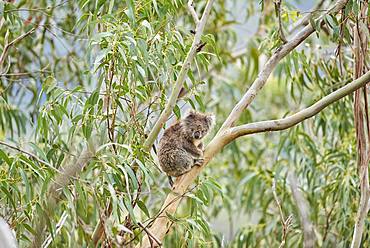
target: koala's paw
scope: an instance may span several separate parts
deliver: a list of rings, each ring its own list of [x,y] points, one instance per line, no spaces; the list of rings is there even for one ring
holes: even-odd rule
[[[202,142],[198,144],[200,145],[197,146],[197,148],[203,151],[204,147],[203,143]]]
[[[204,162],[204,159],[202,158],[197,158],[199,159],[194,159],[194,165],[192,166],[202,166]]]
[[[204,155],[204,151],[200,149],[198,149],[198,153],[200,158],[198,159],[201,159]],[[195,160],[196,160],[196,159],[195,158]]]

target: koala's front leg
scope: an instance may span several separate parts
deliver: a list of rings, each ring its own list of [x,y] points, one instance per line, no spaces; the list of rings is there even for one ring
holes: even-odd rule
[[[184,144],[184,149],[191,155],[193,159],[193,163],[192,167],[195,166],[200,166],[202,165],[204,161],[203,156],[203,150],[199,148],[199,143],[198,146],[190,142],[188,142]]]
[[[196,146],[192,143],[190,142],[186,142],[188,143],[183,144],[183,148],[195,159],[203,157],[203,151]]]
[[[194,163],[193,166],[202,166],[204,162],[204,157],[203,159],[204,153],[204,147],[203,142],[200,142],[197,146],[197,147],[201,152],[201,157],[197,158],[194,159]]]
[[[197,147],[199,149],[203,151],[204,150],[204,146],[203,142],[200,142]]]

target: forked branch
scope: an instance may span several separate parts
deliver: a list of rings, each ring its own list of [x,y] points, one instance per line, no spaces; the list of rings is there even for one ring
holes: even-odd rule
[[[311,34],[314,32],[314,28],[310,24],[302,30],[290,41],[280,47],[268,61],[252,85],[240,101],[234,108],[224,123],[222,127],[206,148],[204,154],[204,164],[200,167],[196,166],[189,172],[183,176],[177,178],[172,191],[168,195],[163,205],[162,209],[165,208],[155,221],[150,229],[151,233],[155,234],[158,239],[162,240],[167,232],[171,225],[171,221],[168,219],[167,214],[174,215],[181,200],[178,196],[183,194],[199,174],[205,165],[227,144],[231,142],[233,138],[227,130],[237,121],[244,110],[252,101],[258,92],[265,84],[267,79],[280,60],[295,48]],[[163,123],[161,124],[156,124],[146,145],[151,145],[154,140],[167,117],[168,112],[165,112],[168,105],[171,109],[171,100],[176,101],[176,99],[170,98],[170,101],[162,114],[166,117],[158,120]],[[338,0],[334,6],[325,13],[334,14],[343,8],[347,2],[347,0]],[[143,242],[137,246],[146,248],[150,246],[149,239],[145,236]],[[179,80],[177,82],[173,92],[172,97],[177,97],[182,83],[178,86]]]
[[[174,86],[171,93],[170,97],[165,107],[148,136],[144,144],[145,149],[150,149],[164,124],[167,120],[175,106],[180,92],[186,77],[186,75],[190,67],[199,47],[201,46],[201,37],[206,23],[210,14],[211,9],[213,4],[215,0],[209,0],[206,6],[202,16],[196,28],[196,32],[191,47],[183,64]]]
[[[202,46],[201,41],[201,37],[206,24],[210,14],[213,4],[215,0],[208,0],[207,4],[201,18],[197,24],[193,42],[185,60],[183,64],[174,86],[171,93],[170,97],[163,111],[156,122],[148,136],[144,144],[144,148],[148,150],[150,149],[157,137],[161,129],[165,123],[172,112],[175,106],[180,92],[186,77],[187,73],[190,68],[192,62],[197,52],[198,48]],[[143,247],[150,247],[150,239],[147,234],[143,239],[142,244]],[[163,239],[165,233],[159,232],[153,232],[152,230],[148,230],[149,232],[155,234],[159,241]],[[190,12],[191,12],[194,18],[195,9],[191,8]],[[171,200],[169,210],[173,206]],[[178,202],[175,197],[174,203]],[[189,2],[192,8],[192,1]],[[187,185],[186,187],[182,193],[186,191]],[[167,230],[167,226],[163,230]]]
[[[283,43],[287,43],[287,40],[284,33],[282,22],[281,11],[282,13],[281,4],[281,0],[275,0],[275,9],[278,20],[279,26],[279,35],[280,39]]]
[[[270,131],[278,131],[282,130],[287,129],[315,115],[325,108],[329,105],[350,94],[370,82],[370,70],[367,73],[350,83],[342,87],[326,96],[309,107],[298,112],[297,113],[285,118],[276,120],[260,121],[261,122],[250,123],[228,129],[227,133],[228,139],[234,139],[238,137],[255,133],[258,133]]]
[[[279,47],[266,63],[251,86],[244,95],[241,100],[237,103],[224,123],[220,129],[218,133],[219,134],[224,131],[228,128],[232,127],[239,118],[243,112],[249,105],[254,99],[259,92],[265,84],[270,75],[278,63],[288,54],[293,50],[300,44],[310,35],[316,30],[311,25],[307,25],[291,39],[291,40]],[[338,0],[335,5],[324,13],[318,20],[320,20],[325,16],[329,14],[336,13],[344,7],[348,0]]]
[[[337,90],[320,100],[311,106],[289,117],[278,120],[263,121],[239,126],[227,130],[220,135],[216,135],[206,148],[204,155],[204,159],[205,161],[202,167],[194,167],[190,172],[176,180],[173,190],[167,197],[163,205],[166,209],[158,217],[150,229],[151,233],[155,234],[158,239],[162,240],[170,226],[170,221],[165,214],[174,214],[181,200],[178,196],[183,194],[189,186],[196,178],[206,164],[226,145],[237,138],[245,135],[269,131],[277,131],[287,129],[318,113],[329,105],[350,94],[370,82],[370,71],[361,77]],[[144,243],[141,247],[150,247]]]

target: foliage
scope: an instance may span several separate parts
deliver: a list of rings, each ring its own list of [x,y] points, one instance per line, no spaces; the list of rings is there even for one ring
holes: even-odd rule
[[[92,237],[99,219],[105,219],[105,246],[136,245],[144,232],[138,223],[146,225],[155,218],[169,189],[167,178],[158,168],[154,150],[148,153],[142,146],[148,133],[165,105],[192,42],[195,25],[184,0],[68,1],[26,1],[0,2],[0,52],[10,42],[33,28],[34,32],[11,47],[0,70],[0,140],[20,147],[21,151],[0,144],[0,215],[14,228],[21,248],[30,246],[42,216],[46,218],[47,235],[52,238],[51,247],[92,247]],[[287,247],[301,246],[303,237],[297,207],[290,190],[287,173],[295,170],[304,196],[309,204],[310,218],[315,227],[317,247],[348,247],[351,241],[359,196],[352,97],[346,97],[311,119],[287,131],[261,134],[239,139],[226,147],[212,162],[187,194],[176,216],[169,216],[176,226],[166,237],[164,247],[258,247],[277,247],[281,242],[282,228],[276,203],[272,193],[272,182],[276,181],[278,194],[285,215],[293,214],[293,225],[287,237]],[[237,101],[255,78],[263,62],[281,43],[274,11],[265,13],[262,8],[270,8],[262,1],[231,1],[216,1],[202,39],[206,46],[197,54],[184,86],[189,93],[178,102],[166,126],[170,125],[189,108],[216,113],[217,121],[213,136]],[[361,1],[350,0],[342,15],[324,17],[325,28],[311,20],[316,29],[315,34],[280,63],[263,91],[243,115],[239,123],[279,118],[305,107],[350,81],[352,77],[351,45],[352,40],[349,22],[354,20]],[[63,190],[55,208],[49,208],[50,188],[63,168],[76,163],[80,154],[93,143],[96,153],[80,174]],[[290,26],[302,17],[295,1],[283,1],[283,26],[288,35]],[[240,33],[237,28],[257,26],[261,11],[267,15],[259,19],[263,32]],[[363,240],[364,244],[370,243],[370,224],[367,220]],[[195,1],[196,12],[201,14],[207,1]],[[42,163],[22,151],[29,151],[46,163]],[[237,57],[241,42],[244,52]]]

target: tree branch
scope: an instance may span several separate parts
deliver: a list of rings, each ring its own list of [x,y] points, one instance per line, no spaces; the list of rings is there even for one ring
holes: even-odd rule
[[[297,113],[285,118],[276,120],[260,121],[261,122],[250,123],[235,127],[232,128],[227,131],[228,139],[234,139],[238,137],[250,134],[271,131],[278,131],[282,130],[287,129],[315,115],[329,105],[350,94],[370,82],[370,70],[367,73],[350,83],[331,93],[315,103],[309,107],[298,112]]]
[[[215,0],[209,0],[207,4],[200,20],[197,24],[193,42],[185,60],[176,81],[171,93],[170,97],[163,111],[153,127],[146,140],[144,144],[144,148],[149,151],[164,124],[167,120],[176,104],[178,97],[182,87],[185,80],[186,75],[196,54],[197,50],[201,44],[201,37],[206,23],[210,14],[211,9],[213,4]],[[181,198],[176,200],[176,196],[162,206],[170,204],[169,211],[175,211],[176,208],[171,210],[172,206],[177,206],[178,202]],[[166,228],[161,230],[165,232],[149,231],[155,234],[159,241],[162,240],[168,227],[164,227]],[[142,247],[150,247],[150,238],[146,235],[143,239],[142,243]],[[188,184],[183,190],[183,192],[179,195],[181,195],[187,190]],[[162,213],[165,217],[167,220],[167,216],[163,213]],[[140,247],[140,245],[137,246]]]
[[[36,29],[38,27],[34,27],[27,32],[14,39],[14,40],[9,43],[8,43],[5,45],[1,55],[0,56],[0,69],[1,69],[9,50],[12,46],[24,38],[28,36],[33,33]]]
[[[276,0],[275,3],[275,8],[276,14],[278,18],[279,28],[279,33],[280,39],[283,43],[287,43],[287,40],[284,33],[283,28],[281,14],[281,0]]]
[[[310,23],[309,22],[310,18],[312,18],[312,13],[318,11],[324,5],[325,1],[326,0],[321,0],[312,10],[301,19],[297,22],[295,22],[293,26],[289,29],[288,33],[290,34],[295,32],[296,30],[302,26],[305,26]]]
[[[209,0],[206,6],[200,21],[197,25],[195,34],[193,42],[185,60],[176,81],[169,99],[165,108],[149,134],[144,144],[145,149],[150,149],[164,124],[167,120],[176,104],[178,96],[185,80],[186,75],[196,54],[197,50],[201,44],[201,37],[206,23],[210,14],[211,9],[213,4],[215,0]]]
[[[351,246],[351,248],[356,248],[360,247],[364,229],[365,229],[365,221],[369,211],[370,206],[369,204],[370,196],[369,173],[370,151],[370,128],[368,108],[367,90],[365,85],[362,91],[361,88],[355,92],[354,107],[354,117],[356,130],[357,150],[358,155],[357,158],[358,170],[360,186],[360,198]],[[368,38],[366,33],[360,27],[359,29],[360,24],[368,26],[366,15],[368,8],[368,4],[364,1],[360,12],[356,18],[356,22],[353,29],[354,43],[353,52],[354,50],[354,62],[353,71],[354,78],[360,77],[363,73],[366,67],[366,56],[368,56],[367,50]],[[363,93],[364,98],[362,101],[362,94]]]
[[[50,233],[45,240],[42,245],[42,248],[47,248],[52,242],[63,227],[67,219],[68,215],[66,211],[64,211],[61,216],[59,222],[56,224],[55,229],[55,233]]]
[[[290,186],[292,192],[293,198],[296,204],[298,211],[300,217],[301,227],[303,231],[303,237],[304,248],[313,248],[315,244],[315,235],[313,225],[310,220],[309,215],[309,209],[308,204],[306,200],[303,196],[299,189],[298,182],[297,178],[294,172],[290,172],[288,175]]]
[[[254,82],[244,95],[241,100],[237,103],[224,123],[220,129],[218,134],[233,126],[236,121],[238,120],[245,108],[247,108],[265,84],[273,70],[279,62],[281,60],[289,53],[294,49],[303,41],[316,30],[311,26],[313,25],[308,25],[295,35],[291,40],[279,47],[266,63]],[[334,6],[327,11],[323,15],[319,17],[319,20],[325,16],[330,13],[335,13],[344,7],[348,0],[338,0]]]
[[[182,88],[186,75],[197,52],[197,50],[201,45],[201,37],[206,23],[210,14],[211,9],[213,4],[215,0],[209,0],[206,6],[200,21],[197,24],[193,42],[184,62],[171,93],[170,97],[165,107],[152,129],[144,143],[144,150],[150,150],[156,139],[161,129],[171,114],[175,106],[178,99],[179,94]],[[97,230],[93,237],[94,243],[98,242],[103,232],[103,224],[100,219],[95,230]],[[149,241],[146,236],[146,239],[144,239],[144,243]],[[189,1],[188,4],[190,3],[193,1]]]
[[[58,202],[60,199],[60,194],[63,188],[70,184],[71,179],[75,179],[76,177],[82,170],[91,160],[95,154],[95,148],[91,143],[81,154],[77,160],[72,162],[63,168],[63,171],[58,174],[55,179],[53,184],[49,188],[47,193],[47,197],[45,205],[45,213],[37,216],[34,230],[35,231],[31,247],[41,247],[41,245],[44,241],[45,229],[47,225],[47,218],[45,214],[49,214],[52,215],[54,212]],[[63,161],[63,163],[69,163],[69,155]]]
[[[155,221],[150,229],[150,232],[155,234],[159,240],[163,240],[164,236],[171,226],[171,223],[166,214],[174,215],[181,200],[178,196],[183,194],[208,163],[224,146],[232,141],[232,137],[225,132],[239,117],[244,109],[254,99],[249,99],[250,97],[254,98],[258,90],[262,88],[269,75],[280,60],[297,46],[313,32],[313,27],[310,25],[296,35],[293,40],[285,44],[275,52],[257,78],[250,89],[235,107],[219,131],[206,148],[204,154],[204,162],[202,166],[195,166],[186,174],[176,179],[172,192],[169,193],[162,206],[162,211],[165,207],[165,210]],[[347,2],[347,0],[338,0],[336,4],[327,13],[337,13]],[[146,248],[150,246],[147,236],[141,246],[140,244],[136,247],[141,247]],[[156,138],[150,138],[152,139],[145,143],[150,144]],[[180,87],[174,95],[177,97]]]
[[[61,173],[56,176],[55,179],[54,183],[50,186],[48,193],[53,196],[57,198],[61,190],[69,184],[71,179],[77,179],[76,177],[90,161],[95,155],[95,149],[93,146],[86,148],[80,155],[77,160],[71,163],[63,168]]]
[[[159,246],[163,246],[162,245],[161,241],[158,240],[155,236],[155,235],[150,232],[144,225],[139,222],[138,223],[138,224],[145,232],[150,238],[151,239],[153,239]]]
[[[199,21],[199,19],[195,10],[193,6],[193,0],[189,0],[187,5],[188,9],[192,16],[196,25],[198,25]]]
[[[61,171],[54,167],[49,163],[48,162],[41,159],[39,157],[32,153],[17,147],[2,141],[0,141],[0,145],[2,145],[12,149],[18,151],[27,155],[31,157],[41,164],[43,164],[52,169],[60,173],[61,173]]]

